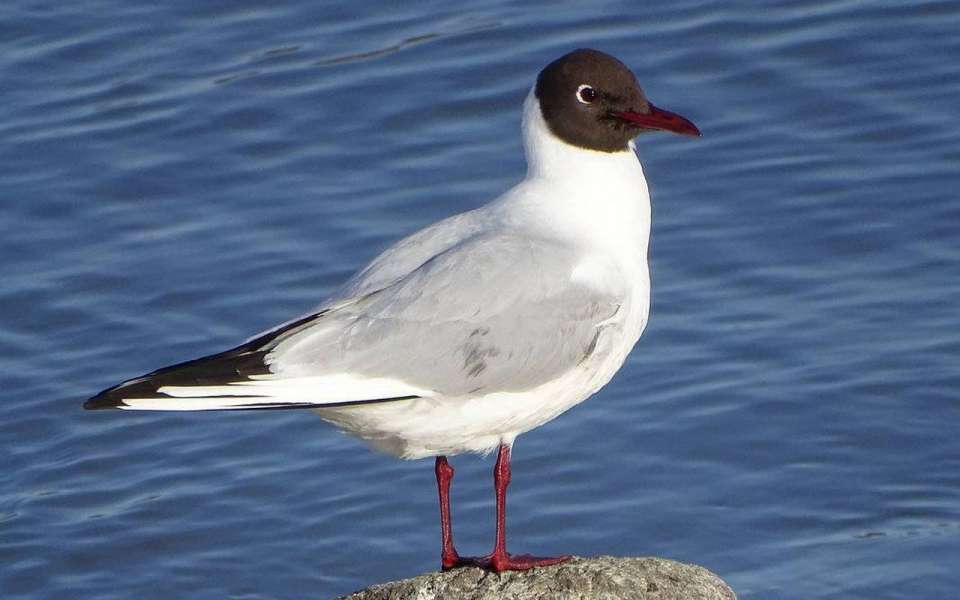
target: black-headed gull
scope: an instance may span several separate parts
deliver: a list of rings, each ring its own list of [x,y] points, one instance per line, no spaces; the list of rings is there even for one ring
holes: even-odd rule
[[[225,352],[167,367],[108,389],[85,402],[88,409],[191,410],[306,408],[377,449],[406,460],[434,456],[440,500],[443,568],[477,564],[500,572],[554,564],[566,559],[508,555],[505,545],[505,491],[510,479],[510,453],[515,437],[550,420],[593,394],[611,379],[641,335],[648,319],[650,292],[647,257],[650,222],[649,190],[631,140],[645,130],[664,130],[687,135],[700,135],[691,121],[651,105],[629,69],[611,55],[582,48],[557,59],[542,70],[524,103],[523,133],[529,173],[518,185],[483,207],[442,220],[392,245],[310,315],[277,327]],[[454,473],[445,456],[466,452],[487,453],[499,447],[494,473],[497,513],[495,547],[488,556],[461,558],[453,547],[448,490]]]

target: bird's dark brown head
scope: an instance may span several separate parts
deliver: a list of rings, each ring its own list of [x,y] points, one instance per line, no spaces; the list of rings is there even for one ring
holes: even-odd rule
[[[633,73],[616,58],[596,50],[578,49],[555,60],[540,72],[535,89],[543,117],[552,133],[567,143],[580,147],[603,152],[617,152],[627,150],[629,141],[645,130],[664,130],[686,135],[700,136],[700,132],[690,121],[676,114],[657,108],[647,100]]]

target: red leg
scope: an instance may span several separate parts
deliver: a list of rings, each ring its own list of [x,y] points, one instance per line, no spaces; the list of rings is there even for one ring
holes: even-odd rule
[[[450,484],[454,474],[454,470],[449,464],[445,456],[437,456],[435,463],[435,470],[438,488],[440,509],[442,544],[441,564],[443,571],[455,567],[459,563],[460,558],[454,546],[453,541],[449,495]]]
[[[506,489],[510,482],[511,477],[510,460],[510,446],[506,444],[501,444],[494,470],[494,479],[496,498],[496,537],[493,551],[489,555],[473,558],[458,558],[456,566],[468,565],[477,566],[499,572],[510,570],[526,570],[537,567],[554,565],[568,560],[571,556],[547,557],[539,557],[528,555],[516,555],[512,556],[506,552],[505,529],[506,513]]]

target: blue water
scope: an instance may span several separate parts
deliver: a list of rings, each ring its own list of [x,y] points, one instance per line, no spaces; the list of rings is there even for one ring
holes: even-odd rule
[[[659,555],[704,565],[726,578],[742,598],[954,598],[960,578],[960,68],[960,3],[949,1],[910,2],[646,3],[391,3],[132,2],[83,0],[63,3],[9,2],[0,10],[0,443],[0,595],[4,598],[321,598],[437,568],[440,548],[431,461],[403,462],[372,453],[308,413],[130,414],[81,411],[85,397],[124,378],[236,344],[253,333],[305,312],[391,241],[440,217],[477,206],[511,186],[524,172],[518,127],[520,103],[540,67],[575,46],[611,51],[635,69],[653,102],[694,119],[705,135],[699,140],[652,133],[638,142],[654,197],[653,312],[647,332],[614,382],[589,401],[517,441],[509,502],[509,538],[512,550],[545,553]],[[492,540],[491,459],[456,457],[454,529],[463,553],[485,553]]]

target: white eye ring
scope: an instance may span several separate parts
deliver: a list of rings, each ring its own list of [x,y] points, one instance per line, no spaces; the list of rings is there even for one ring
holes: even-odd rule
[[[597,96],[596,92],[592,86],[586,84],[582,84],[577,88],[576,97],[579,102],[585,104],[590,104],[595,100]]]

